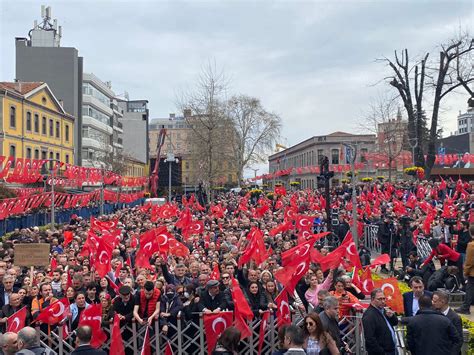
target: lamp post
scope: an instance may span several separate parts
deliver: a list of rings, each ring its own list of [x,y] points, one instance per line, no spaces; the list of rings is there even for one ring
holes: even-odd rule
[[[359,246],[359,242],[357,226],[357,218],[358,220],[357,211],[357,202],[355,172],[355,162],[357,154],[357,143],[349,144],[343,143],[344,146],[350,149],[351,154],[350,155],[351,169],[352,177],[351,181],[352,189],[352,213],[353,219],[352,232],[353,238],[356,248],[360,247]]]
[[[171,190],[172,172],[172,164],[173,162],[178,163],[179,161],[175,156],[173,152],[168,152],[167,155],[167,157],[165,161],[169,163],[169,180],[168,193],[169,193],[168,200],[170,204],[171,202]]]
[[[55,231],[55,194],[54,187],[55,183],[54,176],[54,166],[50,163],[54,162],[60,163],[60,160],[54,159],[47,159],[47,160],[50,164],[50,168],[51,182],[51,227],[52,231]],[[59,164],[58,167],[59,169]]]
[[[418,141],[417,137],[408,139],[409,146],[412,148],[412,163],[414,167],[415,165],[415,147],[416,149],[418,145]]]

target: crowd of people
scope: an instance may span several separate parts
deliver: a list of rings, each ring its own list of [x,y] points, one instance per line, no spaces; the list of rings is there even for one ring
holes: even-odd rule
[[[28,348],[27,338],[32,328],[26,327],[17,334],[7,331],[7,319],[26,305],[27,310],[26,325],[39,326],[46,332],[51,331],[48,325],[35,321],[41,312],[59,299],[68,298],[70,311],[65,322],[80,346],[88,346],[88,328],[80,325],[81,314],[93,304],[102,304],[102,327],[110,327],[117,314],[122,326],[133,320],[141,326],[152,325],[158,319],[159,331],[165,335],[172,333],[179,314],[184,320],[198,322],[200,313],[208,314],[235,309],[235,303],[231,293],[234,277],[238,282],[256,319],[266,311],[277,313],[277,297],[283,288],[274,275],[282,266],[282,253],[302,243],[293,222],[287,218],[288,207],[295,208],[298,214],[314,217],[313,231],[331,230],[331,234],[315,243],[314,247],[323,255],[327,255],[342,242],[353,224],[351,192],[347,185],[332,188],[330,201],[326,201],[321,190],[311,190],[255,195],[248,193],[222,193],[216,196],[211,205],[203,207],[196,201],[192,205],[185,198],[178,210],[188,208],[195,219],[203,222],[204,231],[185,236],[175,224],[178,217],[155,218],[152,206],[126,208],[110,215],[99,217],[100,221],[118,220],[119,240],[112,251],[110,271],[102,278],[95,269],[90,257],[82,253],[91,227],[90,221],[76,218],[54,230],[37,228],[16,230],[3,240],[0,249],[0,333],[0,346],[5,354],[13,354]],[[404,295],[405,317],[400,321],[407,325],[407,345],[413,354],[457,354],[463,341],[457,313],[468,314],[474,297],[474,229],[473,221],[474,201],[474,184],[469,182],[413,182],[365,184],[358,188],[358,219],[356,225],[361,237],[363,230],[362,225],[378,225],[377,238],[383,252],[392,260],[381,267],[381,271],[409,280],[412,292]],[[343,303],[370,303],[363,316],[365,347],[369,354],[396,354],[398,341],[393,327],[399,320],[394,312],[386,306],[386,297],[382,289],[373,289],[368,295],[354,281],[350,271],[342,266],[325,270],[313,262],[291,293],[289,303],[301,325],[279,326],[280,346],[277,353],[340,354],[351,352],[348,345],[343,341],[338,320]],[[140,236],[158,226],[165,226],[169,232],[190,251],[180,256],[155,252],[149,259],[150,267],[137,266],[137,251],[140,247]],[[51,267],[23,268],[15,265],[15,245],[19,243],[48,243],[51,247]],[[248,246],[248,233],[253,228],[260,229],[269,256],[259,265],[252,261],[241,264],[239,259]],[[230,327],[221,336],[213,352],[233,354],[238,353],[239,330]],[[462,289],[466,294],[463,305],[454,312],[448,305],[449,293]],[[431,247],[431,253],[425,260],[417,253],[416,238],[427,238]],[[368,265],[373,257],[360,238],[359,254],[362,265]],[[337,223],[325,211],[326,203],[338,213]],[[126,329],[121,335],[125,342],[132,336]],[[279,229],[287,221],[291,227]],[[65,242],[65,232],[73,238]]]

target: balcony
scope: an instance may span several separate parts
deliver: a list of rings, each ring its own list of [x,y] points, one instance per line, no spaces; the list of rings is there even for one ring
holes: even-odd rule
[[[112,116],[114,112],[111,108],[95,97],[90,95],[85,95],[84,93],[83,98],[83,105],[90,105],[97,109],[98,110],[109,116]]]
[[[113,125],[113,129],[118,132],[121,133],[123,133],[123,124],[120,122],[114,122]]]
[[[83,125],[86,126],[90,126],[103,132],[110,135],[113,134],[113,129],[111,126],[107,125],[100,121],[92,117],[85,115],[83,115]]]

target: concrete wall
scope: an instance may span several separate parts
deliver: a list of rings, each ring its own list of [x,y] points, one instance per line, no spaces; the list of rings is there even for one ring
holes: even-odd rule
[[[142,120],[142,115],[146,115],[146,112],[124,112],[124,116],[121,121],[123,125],[123,151],[134,158],[146,164],[148,161],[148,141],[147,120]]]

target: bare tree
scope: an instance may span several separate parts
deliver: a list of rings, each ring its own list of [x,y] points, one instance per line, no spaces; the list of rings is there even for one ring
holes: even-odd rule
[[[362,128],[376,134],[378,139],[377,149],[379,154],[388,162],[388,178],[390,182],[392,178],[392,173],[394,165],[396,170],[397,160],[406,148],[406,137],[408,132],[407,127],[407,121],[403,120],[398,105],[398,99],[382,94],[372,100],[367,114],[364,120],[360,124]]]
[[[177,101],[177,105],[185,114],[186,123],[191,127],[192,133],[190,138],[191,154],[191,159],[197,166],[201,180],[207,192],[207,196],[211,196],[210,190],[218,175],[220,168],[218,162],[222,161],[229,149],[228,141],[226,141],[231,134],[230,132],[231,126],[226,114],[225,96],[228,86],[228,82],[223,72],[217,70],[215,64],[208,63],[202,70],[195,88],[181,94]]]
[[[458,68],[463,67],[470,67],[460,64],[468,59],[473,48],[473,41],[468,35],[464,35],[460,40],[448,40],[448,44],[440,46],[439,59],[428,64],[429,53],[425,54],[421,60],[411,63],[407,48],[400,53],[395,52],[394,61],[384,57],[383,61],[387,63],[391,69],[393,74],[387,78],[390,85],[397,89],[408,115],[408,121],[409,139],[417,143],[415,151],[415,161],[417,166],[425,166],[428,177],[435,162],[435,145],[439,135],[438,121],[441,102],[446,96],[461,86],[466,87],[473,81],[472,70],[465,70],[461,72]],[[425,142],[424,131],[426,123],[423,106],[424,94],[428,89],[432,100],[431,113],[431,120],[428,138],[428,142]],[[423,154],[425,143],[427,144],[427,156],[426,163]]]
[[[237,167],[239,186],[242,180],[244,169],[256,163],[265,162],[269,151],[273,148],[280,133],[281,125],[281,119],[278,115],[269,112],[264,109],[259,99],[243,95],[231,97],[228,101],[228,113],[233,125],[235,135],[231,141],[233,148],[234,157]]]

